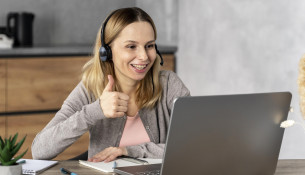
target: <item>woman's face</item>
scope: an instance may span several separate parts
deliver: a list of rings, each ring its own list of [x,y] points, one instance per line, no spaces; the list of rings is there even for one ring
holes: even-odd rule
[[[111,44],[111,51],[112,49],[114,67],[116,76],[119,81],[123,81],[130,82],[131,80],[136,81],[142,80],[152,66],[156,58],[155,41],[154,31],[150,23],[146,22],[135,22],[128,25],[123,29],[115,40]]]

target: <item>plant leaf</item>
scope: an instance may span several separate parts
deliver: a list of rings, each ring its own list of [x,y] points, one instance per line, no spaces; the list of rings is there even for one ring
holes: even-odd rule
[[[18,133],[16,133],[13,138],[12,141],[12,146],[15,147],[15,145],[18,135]]]
[[[3,151],[5,144],[4,146],[4,142],[1,136],[0,137],[0,152],[2,152],[2,149]]]
[[[4,147],[4,142],[1,136],[0,137],[0,148],[3,149]]]
[[[0,161],[2,165],[4,162],[5,162],[0,156]]]
[[[22,153],[18,156],[14,158],[13,158],[17,153],[20,149],[24,142],[27,136],[25,136],[15,145],[16,141],[17,143],[18,134],[17,132],[14,136],[10,136],[9,139],[5,138],[4,137],[4,141],[0,136],[0,161],[2,165],[7,166],[16,164],[16,160],[17,161],[25,155],[28,150],[28,149]]]
[[[11,153],[13,156],[18,152],[24,142],[26,138],[26,136],[24,136],[22,140],[18,143],[17,144],[14,148]]]
[[[5,137],[4,146],[6,146],[8,141]]]
[[[10,151],[12,148],[11,141],[9,141],[8,140],[7,145]]]
[[[11,165],[15,164],[18,160],[24,156],[28,150],[27,148],[27,150],[15,158],[5,163],[7,165]],[[3,165],[4,165],[4,164],[3,163]]]
[[[11,155],[9,148],[6,146],[1,153],[0,156],[5,162],[10,161],[12,159],[13,155]]]

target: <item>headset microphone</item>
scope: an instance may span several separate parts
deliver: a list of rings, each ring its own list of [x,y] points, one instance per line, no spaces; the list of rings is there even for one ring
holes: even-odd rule
[[[155,43],[155,48],[157,53],[160,57],[161,61],[160,60],[160,65],[163,66],[163,62],[164,62],[161,54],[157,48],[157,45]]]

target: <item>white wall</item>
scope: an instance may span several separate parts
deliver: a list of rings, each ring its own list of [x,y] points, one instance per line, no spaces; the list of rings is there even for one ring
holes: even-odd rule
[[[179,5],[178,37],[177,70],[178,74],[191,91],[192,95],[226,94],[237,93],[248,93],[278,91],[291,91],[293,95],[292,105],[295,109],[294,114],[288,117],[299,120],[301,116],[298,104],[299,103],[297,87],[298,62],[300,58],[305,52],[305,1],[301,0],[296,0],[292,2],[287,0],[216,0],[194,0],[190,1],[180,0]],[[286,129],[280,155],[280,158],[305,158],[305,131],[301,128],[296,126],[291,128]]]

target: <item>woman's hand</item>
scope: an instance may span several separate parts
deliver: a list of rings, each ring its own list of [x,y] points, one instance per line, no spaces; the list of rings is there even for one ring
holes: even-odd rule
[[[108,79],[109,81],[102,94],[100,97],[100,104],[104,114],[107,118],[113,118],[120,117],[124,116],[124,113],[127,112],[127,111],[129,96],[123,93],[113,91],[112,89],[114,84],[114,80],[112,76],[110,75],[108,75]]]
[[[108,162],[115,160],[118,157],[123,155],[127,155],[127,151],[125,147],[108,147],[99,153],[88,159],[88,161],[93,162],[99,162],[103,161],[107,163]]]

